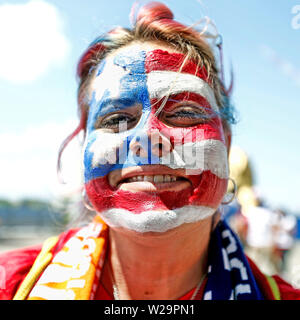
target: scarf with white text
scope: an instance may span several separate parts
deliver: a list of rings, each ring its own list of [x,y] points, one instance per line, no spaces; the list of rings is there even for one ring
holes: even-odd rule
[[[100,218],[96,217],[92,223],[82,228],[69,239],[58,252],[51,256],[51,251],[43,248],[15,297],[23,297],[32,300],[93,300],[98,286],[105,257],[108,239],[108,228]],[[225,221],[220,221],[212,234],[209,246],[207,282],[204,289],[203,300],[260,300],[262,297],[239,241]]]

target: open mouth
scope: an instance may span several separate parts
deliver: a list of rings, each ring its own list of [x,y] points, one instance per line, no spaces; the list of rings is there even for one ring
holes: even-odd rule
[[[120,181],[120,183],[124,183],[139,182],[144,181],[148,182],[152,182],[156,184],[165,183],[169,183],[178,181],[187,180],[185,178],[172,175],[137,175]]]
[[[124,190],[134,192],[146,192],[169,191],[179,191],[187,188],[191,186],[190,181],[184,177],[166,174],[161,174],[157,175],[153,174],[148,174],[142,175],[138,175],[130,176],[120,180],[117,185],[116,188],[120,190]]]
[[[193,187],[194,183],[190,176],[187,176],[184,169],[173,169],[163,165],[145,165],[141,166],[129,167],[111,171],[108,176],[108,182],[113,190],[124,190],[132,192],[146,192],[179,191],[191,187]]]

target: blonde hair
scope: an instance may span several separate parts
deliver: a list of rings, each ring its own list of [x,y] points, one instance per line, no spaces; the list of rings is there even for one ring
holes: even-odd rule
[[[63,151],[67,144],[82,130],[85,132],[86,127],[88,107],[87,100],[87,95],[90,81],[92,78],[97,65],[111,52],[136,41],[145,42],[160,42],[172,47],[186,56],[184,61],[191,60],[196,63],[199,68],[204,68],[207,73],[207,79],[213,90],[222,115],[225,130],[230,130],[230,123],[234,122],[233,110],[231,106],[229,98],[220,79],[215,57],[212,49],[206,40],[203,32],[197,31],[195,28],[186,26],[174,20],[173,13],[168,7],[161,3],[157,2],[151,2],[136,11],[134,6],[131,13],[131,17],[137,16],[132,21],[133,26],[132,29],[118,27],[95,39],[89,46],[78,62],[77,75],[79,80],[78,95],[78,106],[80,121],[79,125],[69,137],[62,143],[59,154],[58,165],[58,170],[60,167],[60,158]]]

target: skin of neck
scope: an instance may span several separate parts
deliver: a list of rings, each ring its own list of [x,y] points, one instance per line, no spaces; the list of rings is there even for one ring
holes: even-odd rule
[[[209,217],[196,223],[188,223],[163,233],[139,233],[119,228],[117,229],[110,228],[109,237],[109,248],[101,279],[103,285],[112,295],[113,289],[113,284],[116,286],[120,300],[174,300],[179,298],[197,286],[201,278],[207,271],[207,258],[209,242],[211,234],[219,219],[219,215],[217,212],[213,217]]]

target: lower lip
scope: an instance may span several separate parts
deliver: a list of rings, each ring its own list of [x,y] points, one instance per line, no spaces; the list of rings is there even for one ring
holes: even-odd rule
[[[120,190],[134,192],[153,192],[174,191],[180,191],[185,189],[191,187],[191,183],[189,181],[185,180],[178,180],[180,181],[170,182],[157,183],[145,181],[130,182],[124,183],[119,184],[117,188]]]

